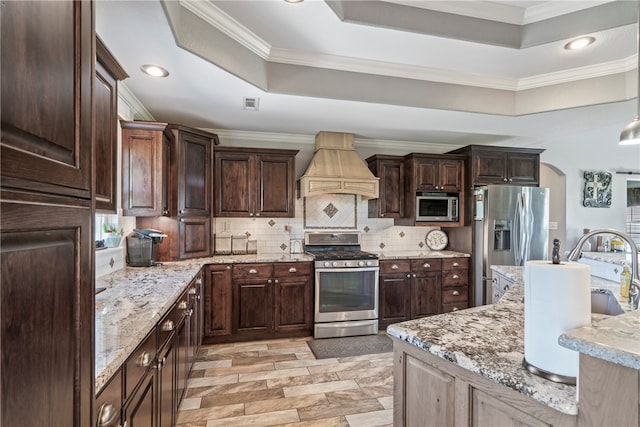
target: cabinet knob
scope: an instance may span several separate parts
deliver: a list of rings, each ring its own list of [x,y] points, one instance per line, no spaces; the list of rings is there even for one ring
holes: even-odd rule
[[[454,290],[452,293],[453,296],[459,296],[460,294],[458,290]]]
[[[296,273],[297,271],[298,270],[294,267],[292,267],[289,269],[289,273]]]
[[[492,281],[493,284],[497,284],[498,280],[497,282],[497,278],[493,278]]]
[[[459,267],[461,265],[457,262],[455,262],[451,264],[453,265],[451,266],[455,267]]]
[[[259,211],[258,213],[255,214],[256,217],[259,217],[260,215]]]
[[[181,214],[184,214],[184,210],[180,209],[182,210],[179,210],[180,215]]]
[[[167,216],[169,212],[168,211],[167,209],[163,209],[162,214],[163,216]]]
[[[257,274],[257,270],[253,268],[252,267],[249,271],[249,274]]]
[[[195,287],[194,287],[190,288],[190,289],[188,293],[191,295],[195,295],[196,293],[197,292]]]
[[[453,307],[452,311],[458,311],[459,310],[458,307]]]
[[[100,407],[98,414],[98,420],[97,427],[104,427],[111,426],[116,419],[117,412],[114,406],[105,402]]]
[[[253,217],[253,213],[249,213],[249,216],[252,217]]]
[[[178,305],[178,309],[179,309],[183,310],[187,308],[187,302],[185,301],[181,301]]]
[[[423,266],[423,268],[431,268],[431,265],[428,263],[424,263]]]
[[[386,215],[383,213],[381,213],[380,216],[383,217]]]
[[[138,365],[141,367],[146,367],[150,366],[151,362],[151,356],[148,352],[144,351],[140,356],[138,360]]]
[[[227,270],[231,270],[231,265],[227,265],[226,268]]]
[[[271,284],[272,282],[272,280],[270,279],[268,279],[267,283]]]
[[[196,298],[196,300],[200,300],[201,299],[201,295],[197,295]]]
[[[438,190],[439,188],[439,186],[435,186],[435,189]]]
[[[503,178],[503,182],[508,182],[507,178]]]
[[[180,222],[184,222],[185,221],[184,218],[180,218]]]
[[[391,267],[391,269],[395,270],[399,269],[399,266],[397,264],[393,264]]]
[[[416,277],[418,276],[414,273],[414,274],[411,276],[415,278]]]
[[[509,177],[508,181],[511,182],[514,180],[510,178]]]
[[[411,274],[407,274],[407,278],[410,278],[411,276]]]
[[[276,284],[279,283],[278,279],[275,279],[274,281]]]
[[[456,274],[451,277],[454,279],[459,279],[460,277],[460,276]]]
[[[175,326],[173,321],[171,320],[167,320],[162,326],[162,331],[170,331],[174,330]]]
[[[201,277],[200,277],[196,279],[195,284],[197,285],[201,285],[203,282]]]

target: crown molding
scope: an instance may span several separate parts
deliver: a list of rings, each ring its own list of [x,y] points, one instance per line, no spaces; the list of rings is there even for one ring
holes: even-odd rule
[[[131,113],[133,113],[133,118],[136,120],[144,120],[153,121],[155,120],[153,116],[133,93],[127,86],[124,82],[118,82],[118,97],[123,103],[129,107]]]
[[[271,50],[271,46],[266,42],[244,26],[216,6],[211,1],[193,0],[179,0],[179,4],[213,26],[263,59],[267,60]]]
[[[572,13],[611,2],[616,0],[581,0],[579,1],[562,1],[558,2],[554,1],[548,1],[535,5],[529,7],[525,9],[524,18],[522,22],[524,25],[545,20]]]

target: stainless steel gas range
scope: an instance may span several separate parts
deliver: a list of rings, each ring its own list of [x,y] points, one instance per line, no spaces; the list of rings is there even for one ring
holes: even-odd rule
[[[314,255],[315,276],[314,338],[324,338],[376,334],[378,330],[379,290],[379,264],[377,255],[360,250],[361,234],[357,232],[305,232],[305,247],[308,254]]]

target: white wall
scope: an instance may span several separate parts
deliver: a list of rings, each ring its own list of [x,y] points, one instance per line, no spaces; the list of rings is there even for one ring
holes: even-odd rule
[[[625,230],[626,206],[626,182],[628,175],[615,174],[616,171],[640,171],[640,146],[619,146],[618,141],[620,131],[626,123],[622,123],[596,132],[587,132],[562,138],[544,141],[537,146],[546,150],[541,156],[541,161],[558,169],[566,175],[566,234],[563,247],[572,247],[577,241],[584,229],[610,228]],[[582,173],[586,170],[605,170],[613,174],[612,193],[612,202],[610,208],[587,208],[582,205],[584,181]]]

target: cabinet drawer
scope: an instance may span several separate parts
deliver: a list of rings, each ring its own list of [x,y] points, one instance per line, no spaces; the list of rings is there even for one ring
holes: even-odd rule
[[[254,279],[255,278],[268,278],[272,277],[273,273],[273,265],[270,263],[265,263],[261,264],[238,264],[233,266],[233,277],[236,278]]]
[[[156,332],[154,327],[151,333],[147,336],[143,342],[128,359],[125,366],[125,394],[124,399],[127,399],[134,391],[136,387],[148,369],[155,363],[156,347]]]
[[[456,303],[447,303],[442,305],[442,311],[443,313],[454,312],[460,310],[462,310],[467,308],[467,302],[460,302]]]
[[[468,266],[469,258],[444,258],[442,261],[442,270],[468,270]]]
[[[380,274],[385,274],[408,273],[411,271],[411,260],[386,260],[384,261],[380,261],[379,265],[380,267]]]
[[[310,276],[312,271],[312,266],[310,262],[295,262],[291,263],[274,263],[274,276],[277,278],[282,278],[292,276]]]
[[[158,338],[158,349],[162,348],[174,334],[176,329],[180,322],[181,318],[184,314],[184,309],[178,309],[178,303],[176,303],[166,315],[162,318],[158,324],[157,330]],[[184,298],[180,298],[179,302],[185,299]]]
[[[444,271],[442,274],[442,283],[444,287],[456,286],[463,285],[468,285],[468,274],[467,270],[458,271],[457,269],[452,271]]]
[[[99,393],[95,401],[95,413],[96,425],[100,425],[100,419],[106,425],[118,425],[120,422],[120,415],[122,399],[122,379],[121,370],[118,370],[113,377]],[[112,419],[111,424],[107,422]]]
[[[460,286],[447,288],[442,290],[442,298],[444,304],[454,303],[458,303],[462,302],[466,305],[468,298],[468,289],[466,285],[464,286]]]
[[[425,259],[417,259],[411,260],[411,268],[412,272],[418,274],[422,272],[426,272],[441,271],[442,269],[442,259],[436,258],[429,258]]]

